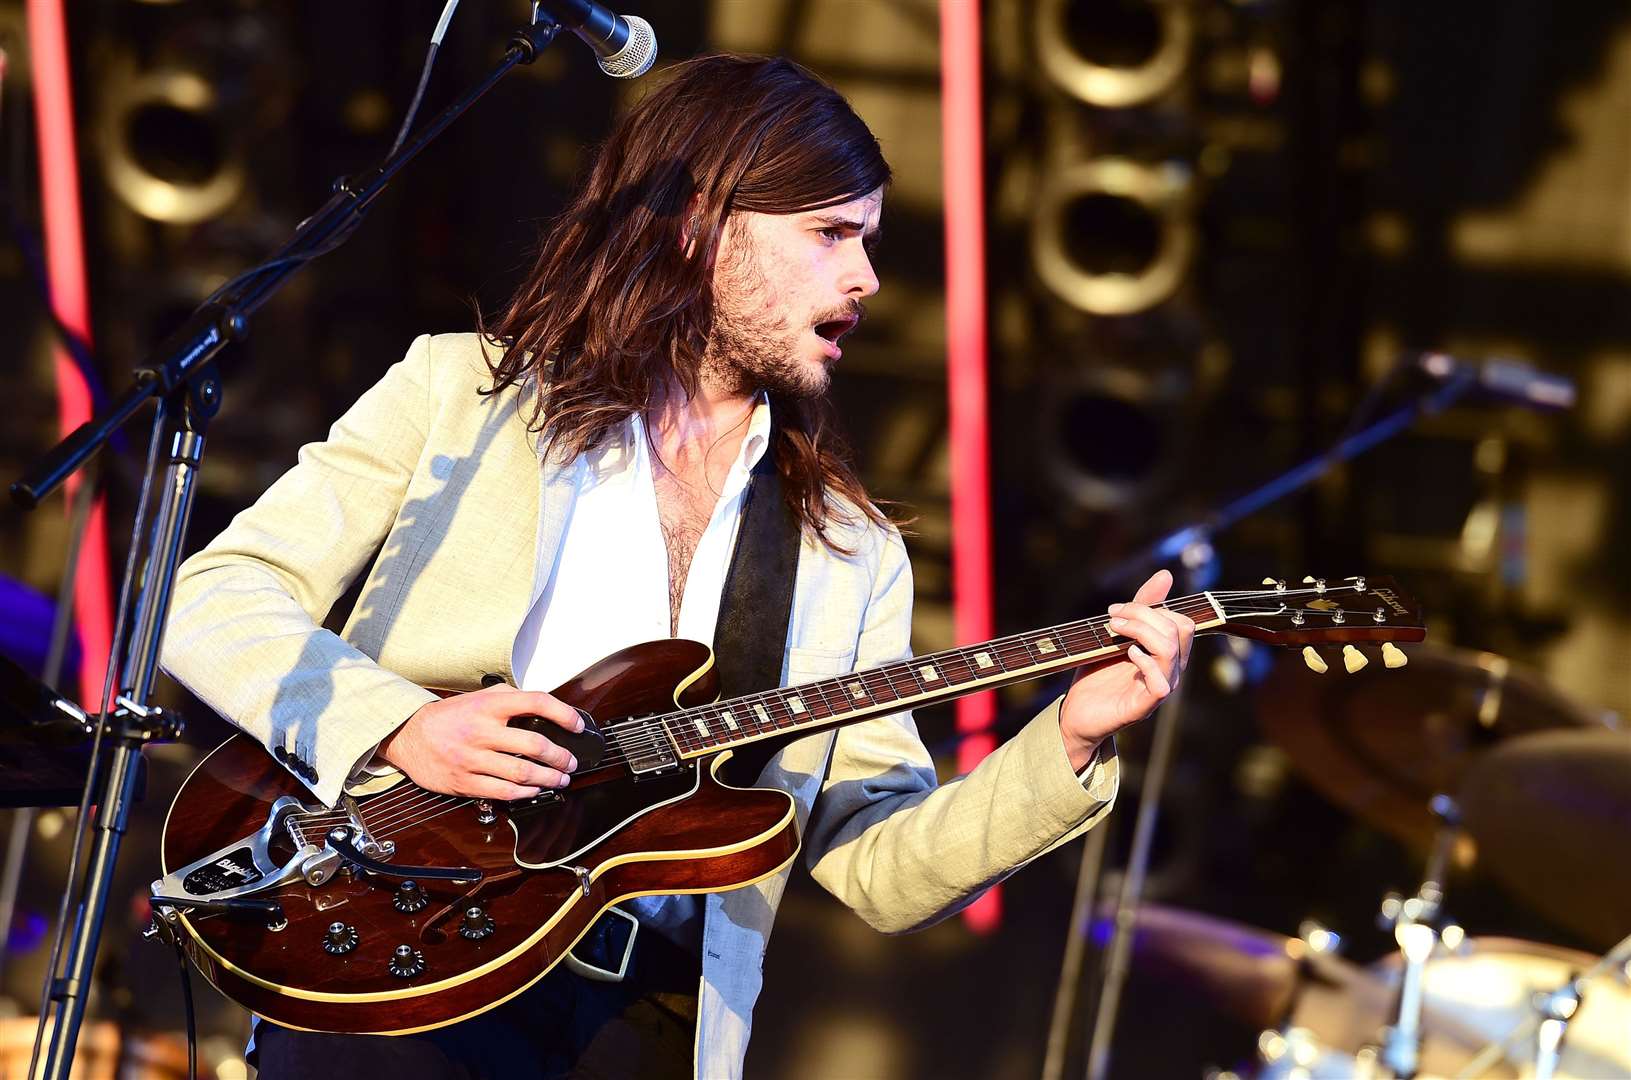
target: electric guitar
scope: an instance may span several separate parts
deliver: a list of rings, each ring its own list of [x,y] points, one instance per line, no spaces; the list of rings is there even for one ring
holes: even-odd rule
[[[405,1033],[443,1026],[482,1012],[522,991],[558,963],[606,908],[635,895],[726,891],[765,879],[789,865],[799,846],[793,798],[782,790],[733,786],[720,773],[734,752],[753,745],[757,754],[819,731],[1066,670],[1115,661],[1130,644],[1101,616],[720,702],[710,648],[673,638],[636,645],[604,658],[553,692],[585,716],[585,732],[574,735],[533,716],[512,719],[568,744],[580,762],[568,788],[508,804],[437,794],[405,780],[381,792],[325,808],[253,739],[238,734],[207,756],[184,782],[163,828],[162,878],[152,884],[156,921],[222,993],[260,1015],[290,1027],[334,1032]],[[1196,620],[1198,633],[1225,633],[1303,649],[1312,668],[1326,667],[1312,645],[1342,645],[1349,672],[1369,661],[1355,646],[1380,642],[1387,667],[1405,662],[1397,644],[1426,636],[1417,606],[1386,579],[1352,579],[1195,594],[1163,605]]]

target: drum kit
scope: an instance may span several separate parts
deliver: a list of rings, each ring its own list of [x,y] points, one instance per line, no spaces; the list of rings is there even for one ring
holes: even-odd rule
[[[1398,953],[1365,967],[1338,956],[1340,935],[1309,921],[1294,938],[1170,907],[1146,904],[1138,911],[1132,951],[1142,975],[1189,986],[1234,1019],[1260,1030],[1255,1062],[1214,1079],[1313,1080],[1423,1076],[1545,1078],[1631,1077],[1631,936],[1598,958],[1571,948],[1501,937],[1474,937],[1452,920],[1445,885],[1450,869],[1475,863],[1525,904],[1585,941],[1607,944],[1631,932],[1631,729],[1567,701],[1535,677],[1494,654],[1424,648],[1412,651],[1410,666],[1381,678],[1357,677],[1341,684],[1308,678],[1292,658],[1261,684],[1258,713],[1263,730],[1318,792],[1426,856],[1422,884],[1413,896],[1386,895],[1379,905],[1379,923],[1397,942]]]

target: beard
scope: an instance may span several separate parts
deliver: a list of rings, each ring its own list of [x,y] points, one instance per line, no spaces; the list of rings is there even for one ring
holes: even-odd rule
[[[774,322],[753,319],[722,304],[717,306],[702,365],[703,377],[730,392],[746,396],[763,390],[777,396],[798,400],[819,397],[827,391],[830,381],[828,366],[825,362],[813,367],[800,361],[798,355],[799,331],[782,319]]]
[[[830,361],[824,356],[813,364],[800,358],[809,347],[802,337],[822,323],[850,318],[859,321],[865,312],[860,300],[852,300],[803,324],[792,323],[785,315],[775,314],[759,301],[770,291],[755,248],[745,235],[737,235],[735,251],[716,276],[714,317],[700,367],[702,377],[732,394],[749,395],[761,391],[792,400],[806,400],[824,396],[830,385]]]

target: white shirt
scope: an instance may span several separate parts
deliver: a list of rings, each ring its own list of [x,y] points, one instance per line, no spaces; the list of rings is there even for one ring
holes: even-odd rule
[[[577,493],[554,566],[536,568],[548,582],[522,624],[512,650],[520,689],[550,691],[603,657],[630,645],[670,636],[669,561],[657,506],[650,445],[641,415],[632,415],[620,440],[577,461]],[[770,408],[763,395],[750,414],[747,431],[692,558],[683,591],[676,636],[712,645],[723,589],[741,517],[749,476],[769,445]],[[699,912],[695,896],[643,897],[623,904],[653,928],[676,931]]]

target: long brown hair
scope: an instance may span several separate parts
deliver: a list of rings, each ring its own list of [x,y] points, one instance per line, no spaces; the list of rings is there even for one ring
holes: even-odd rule
[[[725,223],[732,210],[782,214],[820,209],[860,197],[888,183],[890,171],[875,137],[841,95],[808,70],[785,59],[714,55],[671,67],[664,82],[625,116],[600,148],[586,180],[545,233],[532,271],[493,326],[477,316],[480,333],[503,349],[490,363],[493,394],[512,384],[533,389],[529,427],[540,434],[544,453],[570,458],[599,446],[634,413],[649,407],[671,378],[694,397],[714,315],[712,273]],[[850,553],[830,536],[836,494],[877,525],[888,522],[852,470],[827,397],[797,399],[772,393],[775,438],[771,448],[786,498],[797,519],[835,550]]]

